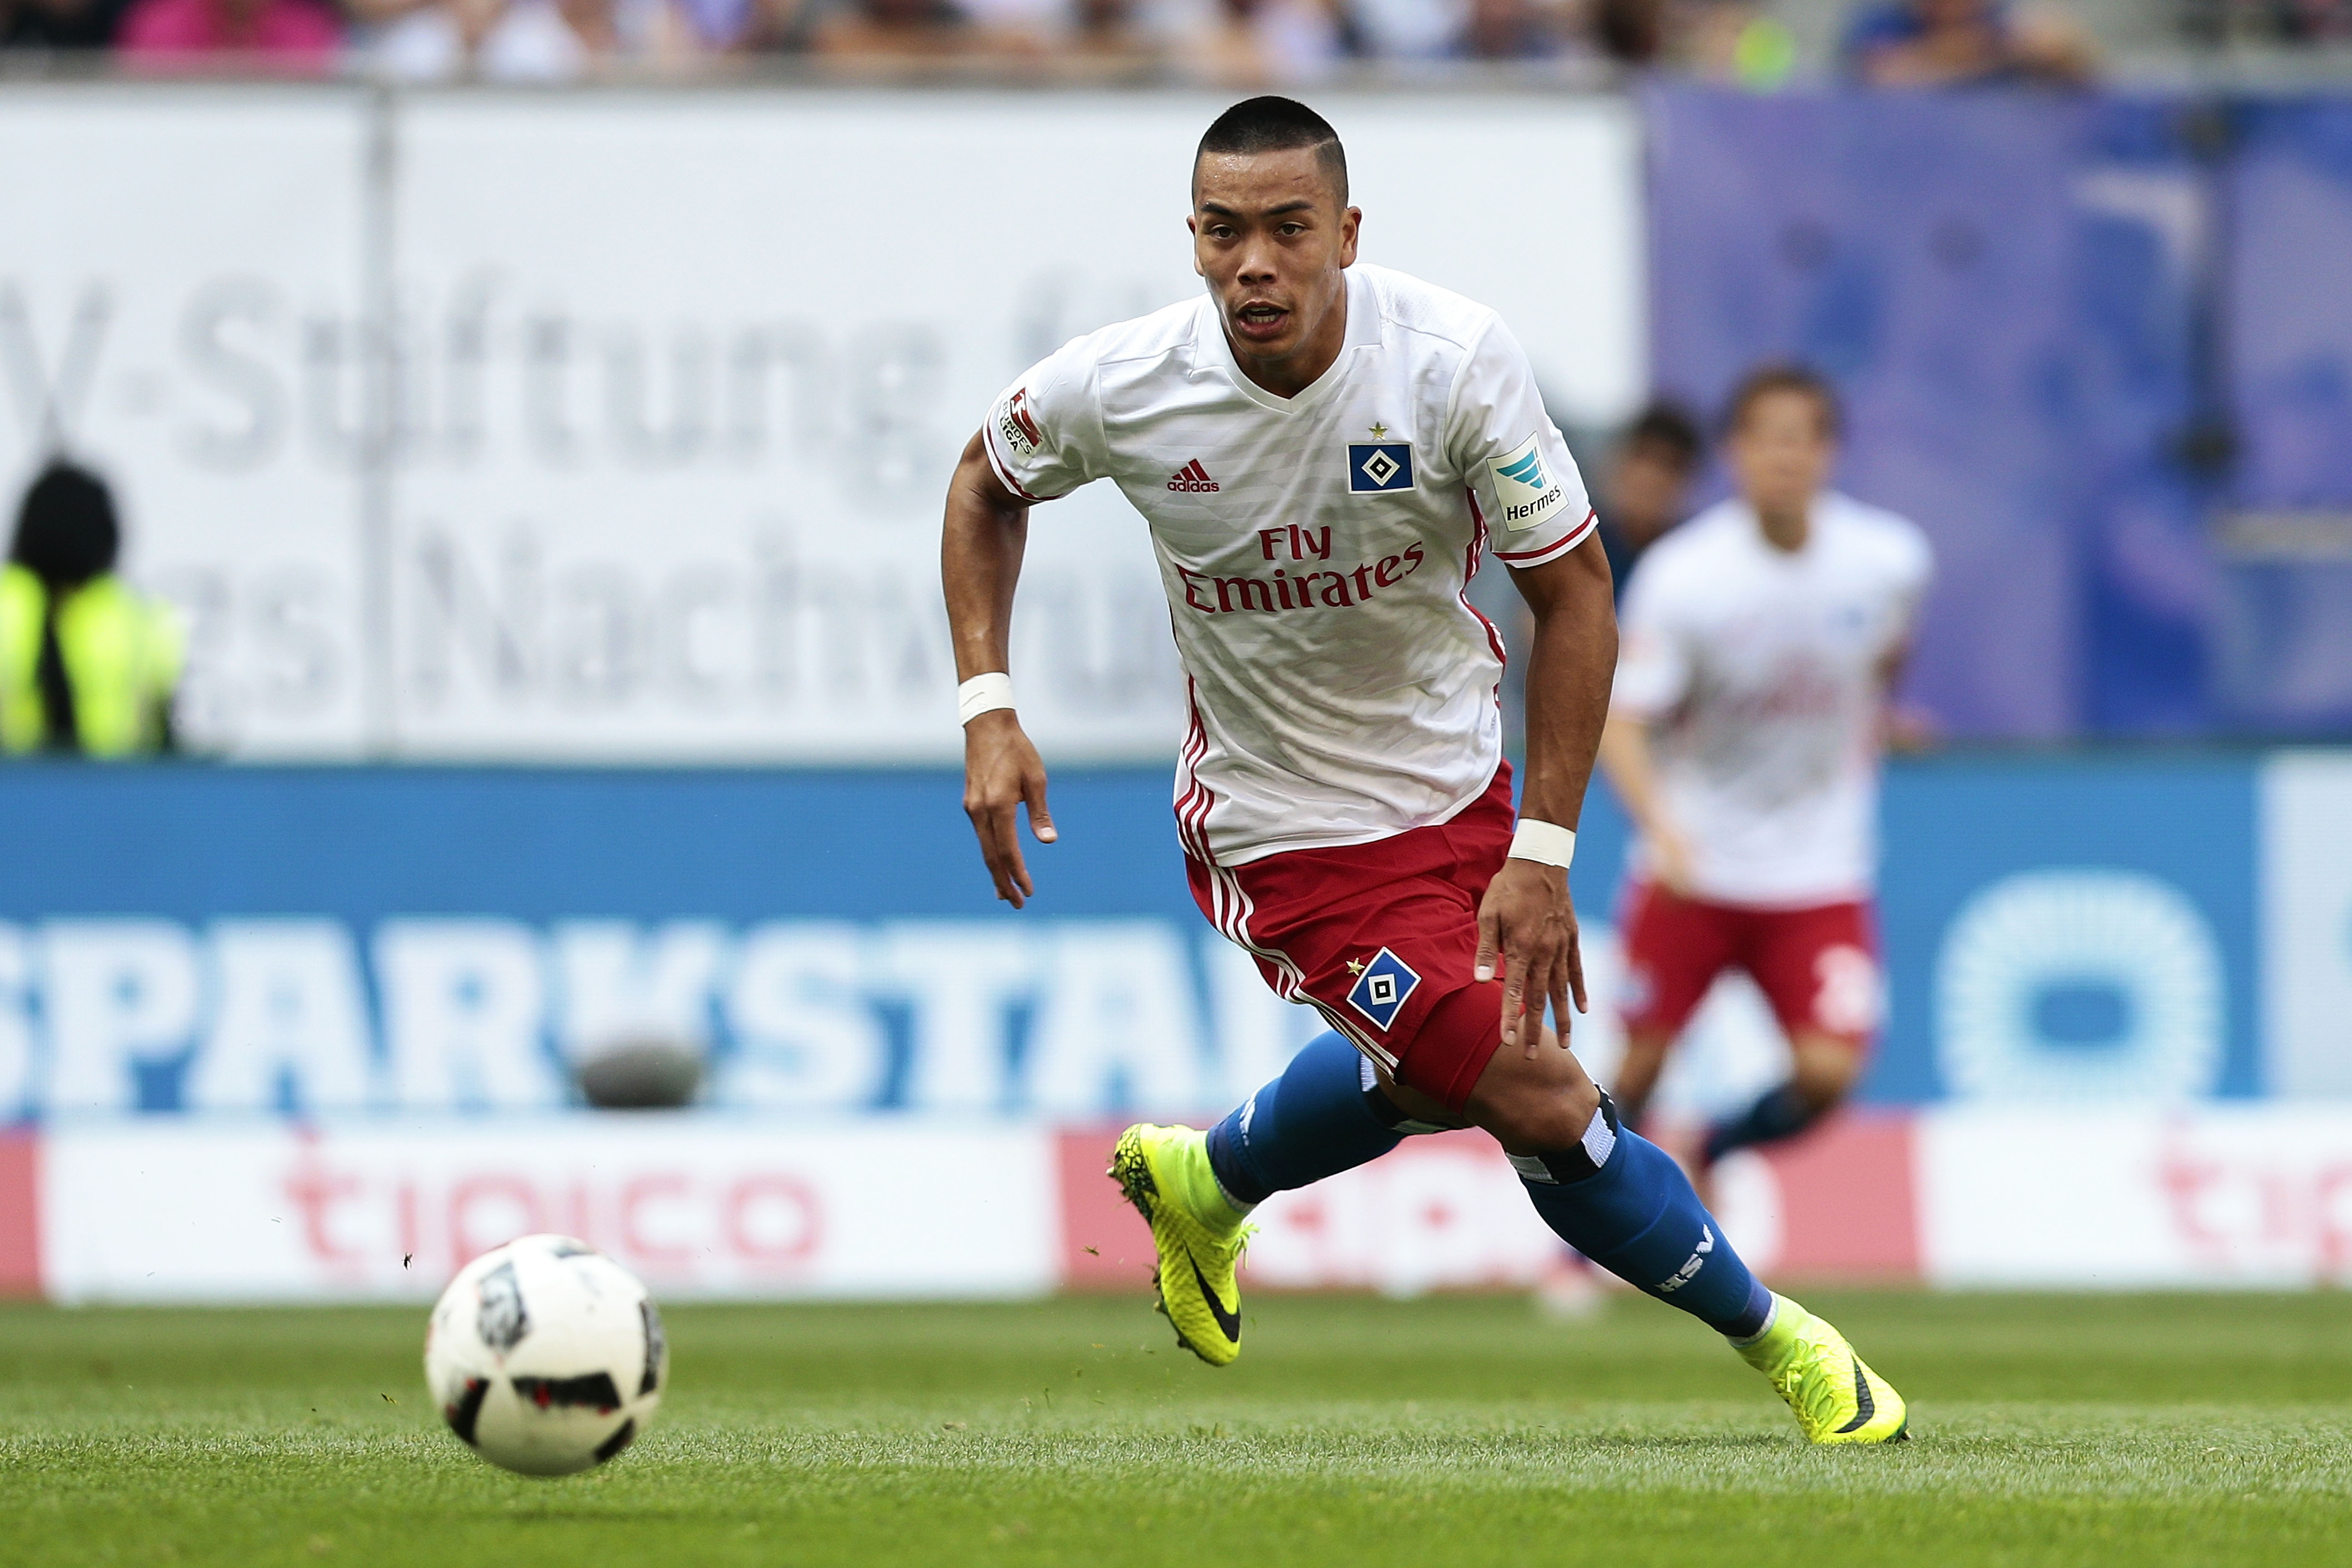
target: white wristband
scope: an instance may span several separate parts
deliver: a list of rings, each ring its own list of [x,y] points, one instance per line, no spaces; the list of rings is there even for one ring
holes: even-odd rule
[[[1014,705],[1012,682],[1009,674],[1003,672],[988,672],[961,682],[958,689],[959,723],[967,725],[975,718],[988,711],[1013,709]]]
[[[1508,858],[1556,866],[1564,869],[1570,866],[1577,835],[1573,830],[1537,819],[1521,818],[1517,824]]]

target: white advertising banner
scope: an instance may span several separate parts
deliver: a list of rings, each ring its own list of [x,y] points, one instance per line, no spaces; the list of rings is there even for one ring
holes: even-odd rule
[[[919,1122],[818,1127],[696,1116],[635,1115],[332,1124],[310,1131],[271,1124],[68,1124],[43,1136],[39,1181],[43,1290],[56,1300],[433,1299],[464,1261],[518,1235],[551,1230],[577,1236],[610,1253],[667,1299],[850,1297],[1015,1296],[1047,1290],[1058,1278],[1056,1198],[1049,1138],[1032,1129]],[[937,1173],[962,1169],[989,1173],[941,1203]]]
[[[1385,1157],[1302,1189],[1276,1194],[1252,1214],[1259,1230],[1248,1251],[1246,1283],[1271,1289],[1369,1289],[1403,1298],[1440,1289],[1527,1288],[1570,1266],[1569,1250],[1535,1211],[1525,1184],[1493,1139],[1481,1132],[1465,1131],[1411,1138]],[[1760,1157],[1741,1152],[1726,1159],[1717,1172],[1712,1211],[1750,1267],[1771,1271],[1782,1262],[1782,1190],[1773,1168]]]
[[[1916,1122],[1922,1264],[1929,1283],[1962,1286],[2106,1288],[2299,1286],[2352,1281],[2352,1116],[2320,1107],[2248,1106],[2183,1112],[1937,1109]]]
[[[519,1234],[551,1230],[583,1236],[673,1300],[1019,1297],[1062,1287],[1132,1290],[1150,1258],[1150,1234],[1102,1175],[1117,1123],[1066,1131],[1028,1119],[882,1116],[825,1121],[709,1111],[329,1119],[316,1125],[252,1119],[71,1118],[0,1145],[0,1188],[32,1199],[0,1208],[0,1281],[65,1301],[429,1300],[465,1260]],[[2336,1110],[2252,1105],[2191,1112],[1946,1108],[1916,1115],[1849,1113],[1811,1138],[1726,1160],[1715,1173],[1714,1213],[1745,1259],[1767,1277],[2000,1289],[2301,1288],[2352,1284],[2352,1118]],[[1370,1289],[1402,1296],[1440,1289],[1524,1289],[1558,1273],[1565,1256],[1490,1139],[1467,1131],[1411,1139],[1387,1157],[1263,1205],[1244,1281],[1252,1289]],[[939,1171],[985,1171],[942,1205]]]
[[[199,745],[239,755],[402,755],[503,759],[950,761],[960,753],[936,559],[941,500],[956,455],[1001,386],[1071,335],[1194,293],[1184,215],[1190,150],[1224,100],[1202,95],[727,92],[530,94],[150,91],[115,88],[13,93],[0,119],[0,346],[14,402],[0,446],[0,478],[14,478],[60,440],[122,482],[141,577],[184,603],[195,631],[186,727]],[[1566,420],[1600,423],[1630,414],[1644,385],[1637,121],[1622,101],[1509,94],[1481,100],[1333,95],[1324,103],[1348,139],[1366,258],[1421,274],[1502,310]],[[1036,511],[1014,644],[1025,721],[1061,759],[1167,755],[1181,728],[1164,601],[1139,519],[1104,485]]]
[[[180,714],[193,737],[247,754],[349,755],[362,745],[363,658],[358,500],[365,423],[361,320],[365,124],[354,95],[323,89],[87,90],[11,84],[0,97],[0,494],[11,525],[20,485],[54,448],[100,468],[115,484],[123,510],[131,574],[179,604],[186,618],[192,661]]]
[[[2261,774],[2261,939],[2267,1053],[2265,1081],[2271,1092],[2286,1098],[2352,1098],[2352,756],[2289,752],[2265,760]]]

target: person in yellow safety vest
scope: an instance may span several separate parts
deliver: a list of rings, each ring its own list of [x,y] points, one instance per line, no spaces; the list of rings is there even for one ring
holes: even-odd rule
[[[7,563],[0,569],[0,751],[10,754],[58,753],[115,758],[174,750],[172,705],[183,666],[183,637],[169,607],[141,595],[112,574],[121,539],[113,500],[103,480],[70,462],[54,460],[37,476],[22,500]]]

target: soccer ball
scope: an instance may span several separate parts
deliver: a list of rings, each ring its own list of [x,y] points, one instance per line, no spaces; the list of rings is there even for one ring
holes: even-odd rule
[[[557,1235],[534,1235],[493,1249],[463,1268],[431,1313],[424,1363],[428,1389],[452,1430],[488,1461],[519,1473],[543,1477],[574,1473],[611,1459],[646,1429],[668,1378],[667,1343],[656,1307],[644,1286],[625,1268],[582,1241]]]

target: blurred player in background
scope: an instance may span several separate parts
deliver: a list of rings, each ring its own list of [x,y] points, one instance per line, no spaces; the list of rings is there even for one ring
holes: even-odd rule
[[[1727,420],[1727,453],[1739,493],[1694,518],[1648,553],[1624,594],[1623,644],[1600,759],[1640,833],[1620,931],[1624,947],[1626,1051],[1614,1085],[1626,1121],[1640,1126],[1667,1052],[1722,971],[1741,968],[1760,986],[1790,1042],[1791,1075],[1743,1110],[1708,1127],[1697,1153],[1702,1168],[1737,1149],[1789,1138],[1812,1125],[1852,1090],[1881,1015],[1883,988],[1872,914],[1878,770],[1896,683],[1933,563],[1925,534],[1910,521],[1828,489],[1840,416],[1831,388],[1803,369],[1769,368],[1751,374],[1735,393]]]
[[[1177,822],[1196,901],[1284,997],[1313,1004],[1333,1028],[1213,1130],[1136,1125],[1119,1138],[1111,1173],[1153,1229],[1160,1301],[1186,1349],[1221,1367],[1242,1349],[1236,1262],[1256,1203],[1377,1158],[1411,1132],[1475,1124],[1502,1143],[1543,1221],[1586,1257],[1716,1330],[1774,1384],[1814,1442],[1879,1443],[1905,1435],[1905,1405],[1829,1324],[1756,1281],[1673,1160],[1629,1129],[1566,1047],[1570,998],[1584,992],[1567,869],[1616,657],[1611,577],[1577,469],[1542,406],[1525,354],[1491,310],[1399,273],[1355,263],[1360,223],[1337,133],[1303,104],[1267,97],[1235,105],[1209,128],[1196,153],[1190,227],[1206,296],[1073,340],[1008,388],[966,449],[948,497],[941,559],[966,735],[966,804],[1000,897],[1018,907],[1034,892],[1014,831],[1022,805],[1040,842],[1052,840],[1044,765],[1015,717],[1008,667],[1011,616],[1030,506],[1108,477],[1145,517],[1161,569],[1192,710],[1177,776]],[[1496,703],[1503,645],[1463,596],[1492,536],[1532,611],[1527,785],[1516,824]]]
[[[1686,515],[1686,497],[1703,456],[1703,441],[1696,421],[1677,405],[1662,401],[1650,404],[1626,430],[1615,447],[1599,505],[1600,530],[1620,599],[1642,555]]]

